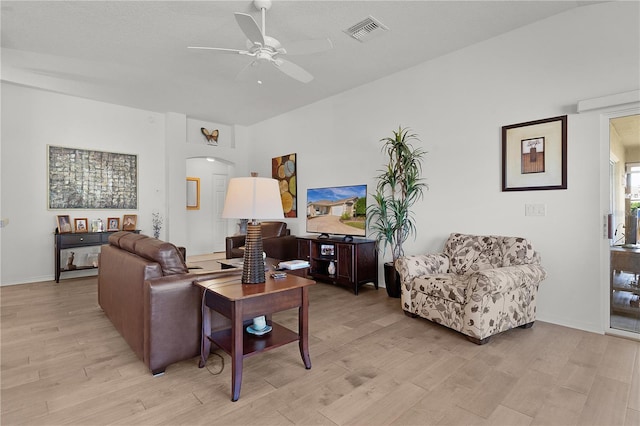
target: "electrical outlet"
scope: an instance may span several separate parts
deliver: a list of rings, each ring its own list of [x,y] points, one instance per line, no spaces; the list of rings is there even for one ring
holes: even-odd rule
[[[525,204],[525,216],[546,216],[546,204]]]

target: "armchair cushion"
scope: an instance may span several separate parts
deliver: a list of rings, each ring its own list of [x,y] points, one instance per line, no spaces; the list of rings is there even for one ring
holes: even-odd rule
[[[501,254],[503,262],[503,266],[519,265],[535,263],[540,263],[530,242],[523,238],[517,237],[502,237]]]
[[[501,255],[497,237],[489,236],[478,236],[455,233],[450,236],[445,245],[445,253],[449,256],[451,264],[451,272],[458,274],[464,274],[470,272],[502,266]]]

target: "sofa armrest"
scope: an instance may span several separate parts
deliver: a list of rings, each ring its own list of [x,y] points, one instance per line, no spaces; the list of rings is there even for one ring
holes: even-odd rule
[[[484,270],[476,272],[470,275],[469,285],[467,295],[475,301],[479,301],[483,296],[488,294],[505,293],[520,287],[531,286],[537,286],[540,282],[546,278],[546,271],[540,264],[525,264]]]
[[[153,374],[161,372],[172,363],[197,356],[200,352],[201,314],[201,303],[202,289],[193,284],[194,280],[205,280],[230,275],[238,275],[242,271],[233,269],[229,270],[214,271],[206,274],[184,274],[177,276],[170,276],[144,281],[144,360]]]
[[[233,249],[241,247],[245,245],[246,235],[238,235],[226,237],[225,244],[226,242],[226,258],[242,257],[243,256],[234,255]]]
[[[440,274],[447,273],[449,269],[449,257],[443,253],[434,253],[430,254],[416,255],[405,256],[397,259],[395,266],[396,270],[399,274],[401,283],[406,283],[418,276],[429,274]]]

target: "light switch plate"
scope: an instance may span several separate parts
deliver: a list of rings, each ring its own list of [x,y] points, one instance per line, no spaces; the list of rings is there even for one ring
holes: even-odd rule
[[[525,204],[525,216],[546,216],[546,204]]]

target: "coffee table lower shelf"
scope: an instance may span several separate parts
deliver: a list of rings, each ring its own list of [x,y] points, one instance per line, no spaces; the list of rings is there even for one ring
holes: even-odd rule
[[[285,345],[299,340],[299,334],[275,322],[271,322],[272,330],[268,333],[261,336],[253,335],[245,330],[243,333],[243,358],[259,353]],[[230,355],[232,354],[232,331],[230,327],[213,333],[207,338],[213,343]]]

